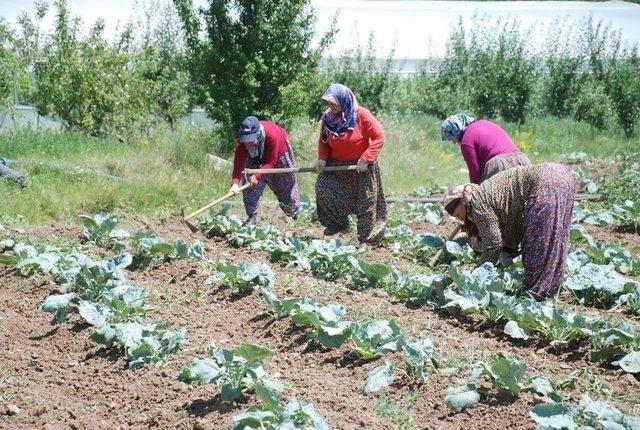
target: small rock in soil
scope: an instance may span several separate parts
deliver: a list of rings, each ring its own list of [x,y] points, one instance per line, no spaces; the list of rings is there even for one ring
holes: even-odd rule
[[[40,416],[47,412],[47,408],[44,406],[35,411],[34,414],[36,416]]]
[[[21,410],[18,406],[13,404],[10,404],[6,406],[6,414],[12,416],[19,414],[21,411]]]
[[[78,366],[78,362],[76,361],[70,361],[67,363],[69,367],[74,367]]]
[[[205,428],[204,424],[200,421],[196,421],[193,426],[193,430],[205,430]]]

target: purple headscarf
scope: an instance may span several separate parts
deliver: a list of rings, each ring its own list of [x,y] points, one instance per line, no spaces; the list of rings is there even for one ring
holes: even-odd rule
[[[334,103],[340,106],[341,111],[337,113],[332,112],[330,108],[326,110],[323,116],[322,121],[323,126],[322,131],[322,138],[326,141],[330,132],[336,136],[354,129],[357,119],[357,109],[358,105],[354,93],[347,87],[341,84],[332,84],[325,92],[322,99],[328,102]]]

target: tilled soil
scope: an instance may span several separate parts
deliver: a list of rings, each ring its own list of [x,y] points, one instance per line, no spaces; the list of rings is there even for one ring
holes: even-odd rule
[[[48,277],[21,278],[8,267],[0,267],[0,403],[19,406],[19,413],[0,410],[0,429],[219,429],[230,428],[231,418],[255,402],[255,397],[237,405],[223,402],[215,385],[188,385],[177,380],[178,373],[195,358],[205,356],[209,344],[231,349],[246,341],[272,348],[276,356],[266,361],[265,370],[278,373],[288,388],[284,395],[310,401],[333,429],[395,429],[410,415],[418,429],[532,429],[536,425],[529,417],[530,408],[540,400],[525,392],[520,398],[492,397],[459,414],[452,414],[443,402],[446,388],[464,383],[468,370],[434,372],[429,381],[421,385],[402,376],[403,357],[391,353],[387,356],[397,365],[395,385],[379,394],[366,396],[361,391],[368,372],[383,363],[383,358],[364,363],[352,358],[348,346],[326,351],[308,344],[304,330],[294,326],[288,318],[276,319],[267,313],[267,306],[257,290],[243,296],[234,296],[227,290],[203,285],[213,269],[192,261],[176,261],[143,271],[127,272],[128,279],[149,291],[149,302],[157,308],[147,317],[167,320],[173,328],[187,327],[189,342],[163,366],[150,366],[129,370],[126,361],[118,351],[103,349],[89,339],[91,328],[76,315],[60,326],[50,325],[50,315],[37,310],[44,297],[58,290]],[[587,345],[576,345],[566,352],[554,352],[544,340],[534,338],[526,342],[512,342],[502,334],[502,328],[480,318],[451,317],[428,308],[415,308],[393,300],[383,291],[360,292],[347,289],[345,283],[326,281],[273,264],[278,284],[273,289],[280,297],[310,295],[320,303],[341,303],[347,307],[347,321],[365,318],[395,319],[406,334],[415,338],[427,336],[433,340],[442,369],[453,368],[460,362],[474,361],[497,351],[527,362],[529,376],[538,375],[560,380],[585,366],[612,392],[611,402],[630,412],[640,396],[640,382],[631,375],[589,364]],[[265,253],[233,248],[218,239],[207,239],[191,232],[182,224],[172,221],[152,228],[167,239],[203,240],[209,260],[228,259],[237,262],[268,261]],[[53,235],[80,240],[80,230],[55,227],[28,231],[29,236],[43,241]],[[401,406],[395,417],[382,416],[381,401]],[[389,258],[386,249],[370,250],[366,258],[376,262]],[[576,402],[583,390],[580,386],[571,395]],[[446,224],[436,228],[441,235],[450,228]],[[321,230],[310,228],[311,234],[321,234]]]

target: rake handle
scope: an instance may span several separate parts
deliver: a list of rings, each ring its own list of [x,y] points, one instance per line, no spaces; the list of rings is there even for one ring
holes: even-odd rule
[[[429,266],[432,267],[436,264],[438,260],[444,251],[445,247],[445,245],[442,246],[436,253],[429,262]],[[451,232],[445,242],[448,241],[452,240],[458,233],[461,229],[462,225],[457,225]]]
[[[244,172],[246,175],[259,174],[269,174],[292,173],[314,173],[318,171],[315,167],[297,167],[293,168],[267,168],[249,169],[245,169]],[[320,172],[345,171],[353,171],[357,170],[357,165],[349,165],[347,166],[328,166],[321,169],[320,168]]]
[[[213,201],[183,218],[184,222],[204,212],[214,206],[244,190],[250,187],[250,183],[246,183],[240,187],[236,193],[230,192],[216,200]]]

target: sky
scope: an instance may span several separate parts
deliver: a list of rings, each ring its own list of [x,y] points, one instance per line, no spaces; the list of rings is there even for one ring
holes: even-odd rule
[[[479,15],[485,20],[495,20],[499,17],[516,17],[523,27],[537,29],[531,34],[535,42],[543,43],[544,37],[542,30],[552,25],[558,17],[564,24],[593,15],[596,19],[600,18],[622,32],[623,38],[640,44],[640,5],[619,1],[596,3],[592,2],[546,1],[542,2],[526,1],[502,2],[418,1],[317,0],[311,0],[318,17],[318,31],[328,28],[334,15],[338,12],[338,26],[340,30],[328,55],[335,55],[347,48],[366,43],[370,33],[373,32],[375,45],[379,56],[386,57],[395,45],[395,58],[423,58],[432,56],[441,57],[445,51],[445,43],[450,32],[456,25],[459,15],[468,22],[474,14]],[[67,0],[73,13],[81,17],[87,27],[100,17],[106,21],[106,35],[114,35],[118,27],[129,21],[134,13],[136,0]],[[0,0],[0,16],[13,23],[22,10],[34,10],[35,0]],[[196,5],[207,4],[206,0],[193,0]],[[50,25],[52,17],[50,13],[45,25]],[[163,3],[171,0],[156,0]]]

